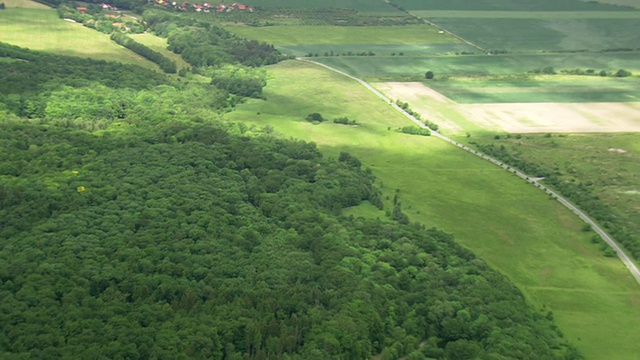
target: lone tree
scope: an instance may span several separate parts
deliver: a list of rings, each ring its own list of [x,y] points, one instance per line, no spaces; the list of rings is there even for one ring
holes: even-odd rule
[[[434,77],[434,73],[431,71],[427,71],[425,74],[425,78],[428,79],[433,79]]]
[[[631,75],[632,74],[628,71],[624,69],[619,69],[615,74],[616,77],[627,77]]]
[[[0,2],[0,10],[2,10],[6,8],[5,4],[4,2]]]
[[[324,121],[324,119],[321,114],[317,113],[311,113],[306,116],[305,119],[310,122],[320,122]]]

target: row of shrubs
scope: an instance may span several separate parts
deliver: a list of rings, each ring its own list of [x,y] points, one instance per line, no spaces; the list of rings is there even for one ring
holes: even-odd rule
[[[605,70],[596,71],[595,69],[582,69],[578,68],[574,69],[562,69],[557,71],[551,66],[532,70],[528,73],[535,74],[554,75],[559,73],[562,74],[577,75],[609,77],[607,76],[623,78],[624,77],[628,77],[633,74],[629,71],[624,69],[620,69],[614,72]]]

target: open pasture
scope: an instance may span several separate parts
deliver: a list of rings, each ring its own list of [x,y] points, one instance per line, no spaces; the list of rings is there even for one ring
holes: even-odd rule
[[[464,0],[432,0],[428,1],[418,0],[394,0],[393,2],[401,6],[407,10],[456,10],[521,11],[623,11],[629,9],[621,6],[592,1],[570,0],[548,0],[526,1],[500,0],[476,0],[472,1]],[[617,2],[621,0],[612,0]],[[630,1],[638,1],[636,0],[627,0]]]
[[[134,64],[153,69],[158,69],[157,65],[126,49],[109,40],[109,36],[85,27],[80,24],[60,19],[56,11],[52,9],[41,9],[9,8],[2,11],[2,20],[0,24],[0,41],[27,48],[64,55]]]
[[[315,142],[328,156],[337,156],[340,151],[347,151],[359,158],[365,166],[371,168],[383,186],[383,193],[392,197],[397,188],[405,212],[415,221],[453,232],[457,241],[473,251],[511,279],[523,292],[533,305],[553,311],[555,320],[567,339],[582,351],[587,358],[635,359],[640,350],[640,345],[634,335],[640,318],[640,289],[617,259],[603,258],[597,246],[589,242],[590,233],[581,232],[582,223],[567,210],[535,188],[494,166],[435,138],[405,135],[386,129],[407,125],[408,121],[384,102],[355,82],[310,64],[290,61],[268,68],[272,78],[264,92],[267,100],[251,100],[225,116],[231,119],[248,122],[260,126],[270,125],[280,134]],[[315,126],[303,119],[311,112],[319,112],[326,117],[346,116],[357,121],[358,126],[345,126],[327,122]],[[360,213],[358,206],[346,214],[370,214],[376,212],[365,205]]]
[[[351,44],[440,44],[461,43],[461,41],[449,35],[439,33],[437,28],[427,25],[412,25],[408,26],[379,26],[357,27],[331,26],[281,26],[259,27],[235,26],[224,26],[227,30],[244,37],[277,45],[295,45],[318,44],[334,45]]]
[[[368,57],[338,57],[318,58],[317,61],[340,69],[358,77],[370,79],[379,79],[387,81],[419,81],[423,79],[426,71],[430,70],[434,72],[436,76],[471,76],[520,74],[549,66],[557,70],[566,69],[603,69],[609,71],[614,71],[621,68],[631,71],[640,71],[639,53],[631,52],[628,53],[579,53],[557,54],[522,54],[449,56],[424,56],[418,57],[406,56],[384,57],[380,56]]]
[[[339,8],[355,10],[362,12],[397,12],[399,11],[383,0],[307,0],[303,1],[297,0],[247,0],[242,2],[244,4],[259,7],[263,7],[267,8],[272,7],[295,8]]]
[[[610,206],[616,210],[616,215],[624,220],[625,224],[632,233],[640,233],[640,143],[638,134],[628,133],[618,133],[616,134],[575,134],[549,137],[542,135],[530,135],[524,136],[520,139],[502,137],[498,141],[489,136],[480,138],[480,142],[484,143],[491,142],[498,146],[502,145],[506,147],[510,153],[517,153],[522,158],[531,163],[543,164],[547,167],[555,166],[562,175],[563,180],[584,183],[592,183],[595,194]]]
[[[621,48],[636,49],[640,48],[640,38],[637,32],[640,27],[640,16],[633,18],[557,18],[553,19],[523,18],[428,18],[431,22],[457,35],[478,45],[486,50],[504,50],[512,52],[550,51],[566,51],[587,50],[596,51]]]

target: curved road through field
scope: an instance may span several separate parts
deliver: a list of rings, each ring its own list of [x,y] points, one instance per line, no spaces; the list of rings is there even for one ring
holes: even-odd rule
[[[526,174],[510,167],[498,160],[468,147],[435,131],[431,130],[432,135],[501,167],[527,181],[556,199],[562,204],[573,212],[592,227],[595,232],[611,247],[613,248],[618,256],[629,270],[638,283],[640,283],[640,271],[619,245],[589,217],[574,205],[554,191],[539,183],[539,179],[532,178]],[[421,128],[428,128],[426,125],[401,108],[379,91],[363,80],[355,77],[340,70],[318,62],[302,58],[295,58],[298,60],[314,64],[328,69],[358,82],[405,116]]]

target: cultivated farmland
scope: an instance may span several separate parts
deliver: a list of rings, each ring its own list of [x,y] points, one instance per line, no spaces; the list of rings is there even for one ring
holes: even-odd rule
[[[611,49],[640,49],[640,41],[636,29],[640,28],[640,10],[635,18],[581,18],[563,19],[507,18],[428,18],[431,22],[478,45],[488,51],[530,52],[535,51],[569,51],[586,50],[597,51]]]
[[[439,10],[488,11],[622,11],[627,9],[622,7],[613,5],[599,3],[594,1],[566,0],[549,0],[527,1],[497,0],[477,0],[472,2],[465,0],[434,0],[430,1],[414,0],[394,0],[393,3],[399,5],[407,10]]]
[[[564,54],[535,54],[517,55],[513,54],[499,55],[432,56],[410,57],[406,56],[384,57],[380,56],[370,57],[331,57],[325,58],[319,57],[317,61],[343,70],[354,76],[370,79],[401,80],[412,80],[417,81],[423,79],[425,71],[431,70],[438,76],[476,76],[521,74],[545,67],[551,67],[557,70],[566,69],[601,69],[609,71],[614,71],[622,68],[632,71],[640,71],[640,63],[637,52],[624,52],[622,53],[586,53]]]
[[[365,12],[394,12],[398,11],[383,0],[310,0],[306,1],[292,0],[247,0],[247,1],[242,2],[252,6],[270,8],[339,8],[348,9]]]
[[[567,338],[590,358],[605,358],[615,352],[615,358],[632,360],[640,349],[632,334],[640,314],[640,304],[634,301],[640,294],[640,290],[618,260],[602,257],[598,246],[589,241],[590,234],[581,231],[582,224],[574,215],[526,183],[493,166],[434,138],[404,135],[390,130],[408,123],[402,116],[393,112],[391,107],[354,82],[309,64],[286,62],[270,68],[272,78],[264,93],[268,100],[252,100],[227,116],[234,120],[248,121],[261,126],[269,125],[282,134],[316,142],[327,154],[335,156],[341,151],[347,151],[356,156],[381,180],[385,193],[392,196],[396,189],[401,189],[400,196],[404,208],[413,220],[443,229],[454,229],[456,239],[504,273],[522,289],[533,304],[553,311],[555,319]],[[358,126],[347,126],[328,123],[313,125],[303,119],[309,112],[320,112],[328,118],[346,116],[357,121]],[[366,207],[353,209],[348,213],[373,215],[376,211]],[[383,212],[373,216],[385,217]]]

